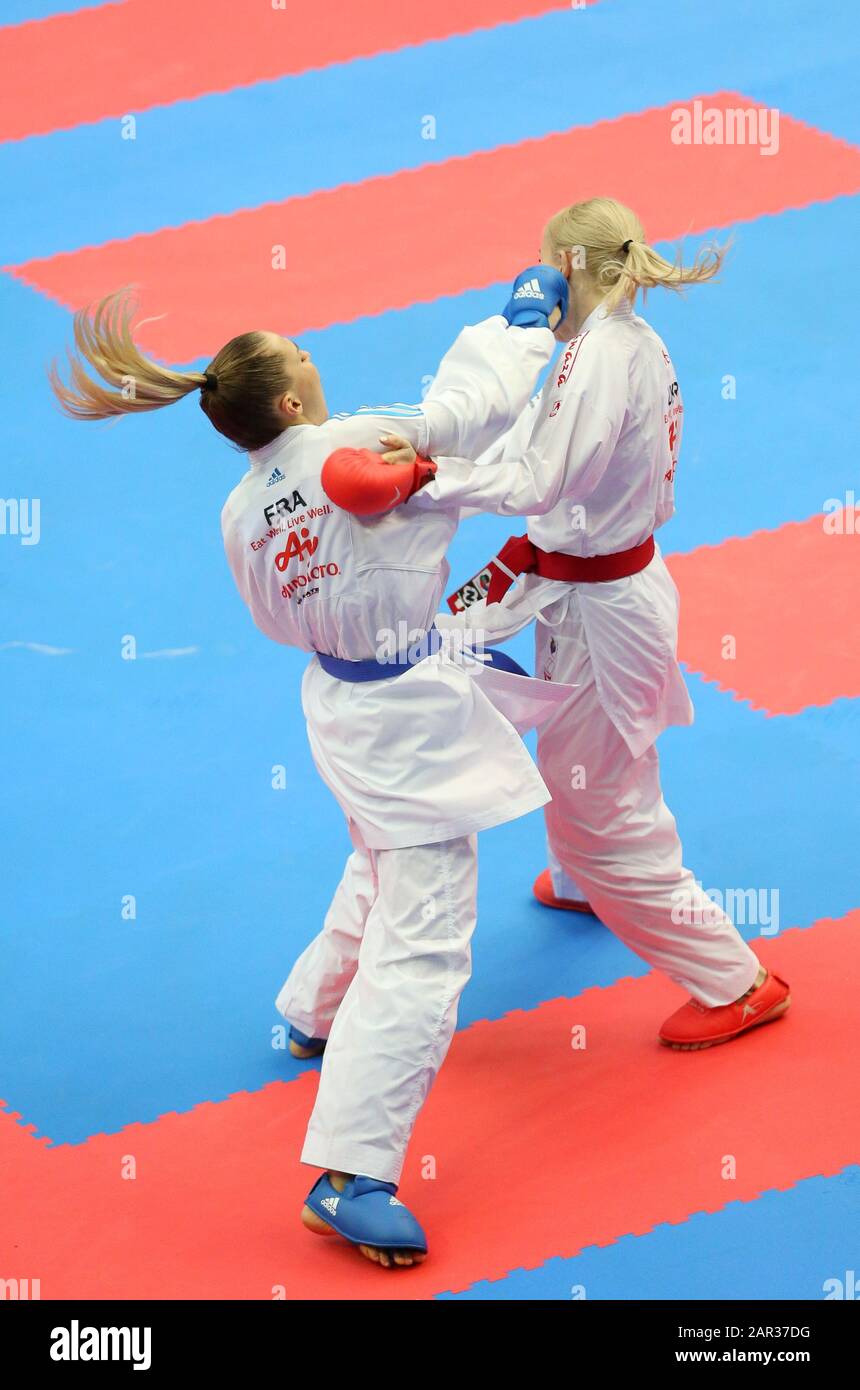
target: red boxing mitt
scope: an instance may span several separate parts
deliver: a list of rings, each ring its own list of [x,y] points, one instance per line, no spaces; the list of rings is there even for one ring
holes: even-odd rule
[[[342,448],[334,450],[327,458],[320,473],[323,490],[333,503],[354,515],[371,516],[386,512],[403,503],[436,474],[436,463],[419,455],[412,464],[384,463],[379,454],[369,449]]]

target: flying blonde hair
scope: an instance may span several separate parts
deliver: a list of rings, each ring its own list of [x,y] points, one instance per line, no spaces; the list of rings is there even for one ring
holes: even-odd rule
[[[632,210],[611,198],[597,197],[563,208],[548,221],[545,234],[555,255],[567,251],[582,253],[575,266],[586,271],[598,288],[607,290],[603,303],[609,313],[625,300],[632,303],[640,289],[644,292],[657,286],[681,292],[686,285],[710,280],[720,271],[728,250],[727,246],[707,245],[699,250],[692,265],[685,266],[679,256],[674,263],[668,261],[647,243],[641,222]]]
[[[63,412],[74,419],[91,421],[154,410],[174,403],[199,390],[199,404],[216,429],[243,451],[257,449],[272,441],[285,428],[273,402],[291,385],[282,351],[261,332],[247,332],[228,341],[204,371],[178,371],[161,365],[144,355],[135,343],[131,325],[137,308],[133,291],[128,286],[75,313],[73,323],[74,350],[66,350],[71,384],[64,383],[56,360],[49,366],[49,382]]]

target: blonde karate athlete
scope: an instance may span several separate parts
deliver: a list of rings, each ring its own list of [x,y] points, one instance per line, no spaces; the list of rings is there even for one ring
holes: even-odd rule
[[[223,507],[222,532],[232,574],[257,626],[269,637],[312,654],[302,683],[302,701],[315,765],[345,811],[354,848],[320,934],[300,957],[276,1002],[290,1026],[294,1056],[326,1055],[301,1160],[325,1170],[308,1196],[302,1220],[317,1233],[336,1231],[382,1265],[409,1264],[425,1258],[424,1231],[395,1194],[411,1129],[454,1033],[459,996],[468,979],[477,887],[476,833],[545,805],[549,795],[519,736],[557,709],[562,694],[511,670],[509,658],[487,661],[428,635],[449,574],[444,555],[459,520],[459,504],[416,514],[404,501],[434,473],[427,461],[382,464],[382,487],[353,471],[349,511],[331,503],[320,478],[327,456],[340,447],[384,449],[380,437],[395,426],[422,455],[477,454],[514,423],[556,347],[552,333],[567,307],[567,286],[559,272],[536,266],[519,278],[505,313],[463,331],[447,353],[423,404],[330,417],[319,375],[306,350],[275,333],[245,333],[224,346],[203,372],[172,372],[141,356],[131,334],[131,304],[123,292],[76,316],[71,387],[51,375],[60,404],[74,418],[93,419],[158,408],[196,391],[212,425],[247,454],[248,470]],[[81,359],[95,369],[106,385],[87,373]]]
[[[684,864],[676,824],[662,796],[656,738],[668,725],[692,723],[692,706],[676,656],[679,595],[652,537],[674,512],[674,482],[681,441],[683,406],[675,370],[665,344],[633,308],[637,291],[658,286],[675,289],[713,277],[723,253],[703,253],[690,268],[670,264],[647,244],[638,217],[613,199],[597,198],[559,211],[545,228],[540,261],[561,271],[569,285],[569,314],[554,335],[567,346],[544,384],[509,434],[474,464],[444,459],[431,483],[414,499],[413,510],[456,503],[506,515],[529,515],[527,535],[513,539],[450,602],[459,623],[474,624],[499,641],[536,619],[536,675],[576,687],[564,705],[538,731],[538,765],[553,797],[545,809],[550,867],[535,882],[535,896],[552,908],[592,911],[634,951],[693,996],[660,1027],[660,1041],[678,1049],[707,1048],[781,1016],[791,1004],[787,983],[765,970],[726,915],[706,896]]]

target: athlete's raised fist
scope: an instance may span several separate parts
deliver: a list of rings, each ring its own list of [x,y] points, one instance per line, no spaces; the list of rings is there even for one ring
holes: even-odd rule
[[[514,281],[511,297],[502,313],[510,325],[523,327],[532,326],[545,327],[553,330],[566,317],[569,297],[568,284],[561,272],[552,267],[540,264],[524,270]]]
[[[379,515],[404,502],[435,475],[436,464],[414,453],[406,441],[401,441],[413,456],[411,461],[387,462],[371,449],[340,448],[330,454],[323,465],[321,476],[323,489],[332,502],[354,515],[361,516]],[[400,450],[389,450],[398,455]]]

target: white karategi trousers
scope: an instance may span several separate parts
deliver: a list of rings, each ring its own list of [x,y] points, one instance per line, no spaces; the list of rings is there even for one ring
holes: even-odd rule
[[[560,586],[564,596],[541,611],[536,628],[536,673],[576,686],[564,706],[543,725],[538,735],[538,765],[553,799],[544,809],[552,883],[557,897],[588,901],[601,921],[643,959],[669,976],[708,1008],[734,1001],[753,984],[760,963],[726,915],[705,894],[682,863],[682,849],[674,819],[662,796],[657,748],[652,742],[636,757],[602,704],[577,586]]]
[[[471,972],[470,943],[476,920],[477,842],[473,835],[431,845],[383,850],[355,846],[320,933],[297,961],[277,1000],[277,1009],[307,1035],[328,1038],[318,1094],[302,1151],[303,1163],[398,1183],[413,1124],[447,1051],[456,1026],[458,1001]]]
[[[320,933],[298,959],[275,1002],[283,1017],[308,1036],[328,1039],[317,1097],[302,1153],[303,1163],[397,1183],[415,1118],[446,1055],[456,1024],[459,997],[469,978],[477,893],[477,831],[543,806],[549,795],[519,735],[550,717],[569,692],[540,681],[434,655],[395,679],[354,685],[329,677],[312,661],[303,683],[303,702],[317,768],[345,810],[354,847]]]

